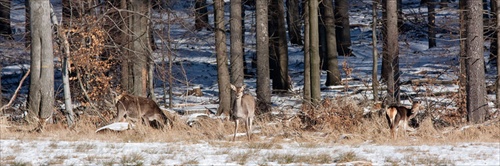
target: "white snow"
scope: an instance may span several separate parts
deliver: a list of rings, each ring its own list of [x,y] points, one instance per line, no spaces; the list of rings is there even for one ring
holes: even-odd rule
[[[189,164],[210,165],[297,165],[310,163],[280,163],[270,157],[275,154],[297,156],[329,155],[334,159],[324,165],[334,165],[336,158],[345,153],[353,152],[361,160],[371,162],[375,165],[390,165],[394,163],[405,165],[432,165],[436,164],[457,165],[500,165],[500,137],[497,143],[457,143],[407,146],[381,145],[369,142],[353,145],[345,145],[338,143],[319,143],[312,147],[290,140],[281,142],[269,149],[251,149],[248,142],[205,141],[201,140],[195,143],[189,142],[108,142],[99,140],[77,141],[65,141],[41,139],[27,140],[19,137],[18,139],[0,139],[0,166],[6,159],[12,159],[18,163],[29,163],[33,165],[167,165]],[[174,62],[182,65],[182,70],[187,74],[175,73],[176,78],[186,82],[175,84],[174,93],[182,94],[194,86],[200,86],[204,94],[202,97],[180,95],[173,98],[174,105],[179,105],[173,110],[195,113],[181,117],[191,122],[197,117],[207,115],[198,112],[207,108],[217,109],[218,92],[213,33],[207,31],[193,32],[188,29],[193,20],[186,3],[179,6],[173,17],[185,21],[172,26],[171,33],[175,57]],[[434,78],[440,80],[456,80],[458,71],[458,40],[446,35],[438,35],[438,48],[429,49],[425,37],[413,39],[411,31],[405,36],[400,36],[400,55],[401,81],[424,78]],[[356,57],[339,57],[338,61],[345,84],[349,86],[350,90],[337,89],[345,86],[323,87],[322,97],[336,97],[349,95],[353,101],[361,101],[373,99],[371,90],[365,90],[357,94],[351,94],[355,89],[371,89],[372,56],[371,27],[351,28],[353,45],[352,49]],[[303,80],[303,54],[301,46],[289,46],[289,72],[293,82],[293,91],[296,95],[271,97],[275,108],[296,111],[300,109]],[[24,30],[24,7],[22,1],[14,1],[11,18],[14,29],[16,42],[13,46],[1,48],[2,58],[24,58],[29,57],[25,50],[17,48],[22,44],[22,34]],[[371,24],[371,0],[360,0],[350,13],[351,23],[367,25]],[[29,68],[29,61],[22,64],[2,64],[2,83],[11,85],[22,76],[24,70]],[[457,91],[458,85],[429,85],[417,87],[402,85],[401,90],[406,95],[424,93]],[[247,11],[245,45],[247,59],[255,48],[255,31],[250,27],[256,23],[251,17],[252,11]],[[436,109],[456,109],[456,105],[451,98],[428,96],[424,105],[445,105]],[[449,21],[458,15],[454,9],[439,9],[437,17],[437,25],[458,24]],[[245,80],[250,93],[255,94],[255,77]],[[344,61],[353,70],[349,82],[341,65]],[[163,94],[160,84],[155,90],[160,105],[168,101],[162,98]],[[488,72],[486,84],[491,85],[496,73]],[[61,13],[60,0],[52,0],[56,12]],[[154,13],[154,20],[166,19],[166,14]],[[161,63],[161,53],[154,52],[155,62]],[[154,29],[167,29],[162,25],[156,24]],[[405,12],[416,12],[415,8],[405,9]],[[322,72],[322,83],[326,80],[325,72]],[[414,7],[418,4],[417,0],[411,0]],[[381,41],[377,45],[381,54]],[[179,71],[181,67],[178,64],[174,70]],[[363,112],[369,112],[370,108],[363,108]],[[427,7],[422,7],[420,11],[425,12]],[[494,99],[494,95],[489,95],[489,99]],[[489,108],[493,113],[497,109]],[[381,66],[380,58],[377,66]],[[494,106],[491,101],[488,106]],[[24,90],[28,89],[25,83]],[[401,103],[410,103],[406,100]],[[244,160],[245,155],[250,155]],[[10,90],[4,86],[4,90]]]

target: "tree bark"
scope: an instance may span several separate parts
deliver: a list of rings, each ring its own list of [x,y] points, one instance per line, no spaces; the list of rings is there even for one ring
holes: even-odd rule
[[[459,0],[460,22],[460,26],[459,30],[460,34],[460,44],[459,63],[460,67],[459,76],[459,95],[460,99],[462,99],[458,104],[458,111],[461,112],[466,112],[466,87],[465,89],[467,82],[466,78],[467,74],[465,65],[466,53],[466,49],[465,51],[466,43],[465,39],[466,37],[466,16],[467,12],[466,7],[466,1],[464,0]]]
[[[230,28],[231,34],[230,39],[231,47],[230,52],[231,60],[230,58],[231,77],[231,81],[233,85],[239,86],[243,86],[244,76],[244,62],[242,36],[242,21],[241,23],[242,18],[241,16],[242,4],[241,0],[231,0],[231,9],[230,16],[231,14],[230,24]]]
[[[29,104],[28,121],[32,123],[38,123],[39,127],[39,132],[43,130],[45,122],[51,117],[54,110],[54,73],[52,35],[52,31],[50,17],[50,4],[49,0],[41,0],[37,1],[29,1],[31,22],[31,44],[32,42],[31,51],[31,71],[29,93]]]
[[[257,73],[257,91],[256,89],[257,97],[257,101],[260,113],[266,113],[270,111],[271,101],[270,79],[269,70],[269,45],[268,22],[268,0],[256,0],[256,39]]]
[[[1,74],[0,76],[0,108],[4,107],[3,106],[3,97],[2,88],[1,81],[2,83],[1,78]],[[2,70],[2,65],[0,62],[0,74]],[[2,111],[1,109],[0,111]]]
[[[299,0],[287,0],[286,3],[288,11],[287,14],[288,31],[288,35],[292,44],[303,45],[302,41],[300,20],[299,5]]]
[[[309,22],[310,14],[308,4],[310,2],[305,2],[307,3],[303,3],[304,9],[304,61],[304,78],[303,103],[306,104],[310,104],[311,102],[311,71],[310,50],[310,26]]]
[[[271,73],[273,92],[282,93],[287,93],[291,88],[291,84],[289,79],[288,70],[288,50],[286,32],[285,26],[284,7],[284,0],[271,0],[270,6],[273,10],[268,11],[271,18],[269,22],[269,31],[270,37],[269,41],[270,45],[270,63]]]
[[[378,78],[378,61],[377,34],[377,24],[378,22],[377,17],[378,7],[378,3],[377,1],[373,1],[372,6],[372,15],[373,19],[372,28],[372,48],[373,54],[372,77],[373,100],[376,102],[378,101],[378,83],[379,85]]]
[[[486,100],[486,92],[483,50],[484,38],[483,39],[482,1],[474,0],[466,0],[466,8],[470,10],[466,14],[467,19],[466,32],[466,57],[467,83],[466,87],[467,95],[467,118],[469,122],[476,123],[481,123],[485,121],[488,106]]]
[[[497,14],[498,11],[497,6],[497,0],[492,0],[490,1],[491,9],[491,13],[492,17],[490,26],[491,25],[493,27],[491,31],[492,33],[491,40],[489,61],[488,63],[492,66],[493,66],[497,65],[498,61],[497,62],[497,57],[499,53],[498,48],[498,40],[497,35],[500,27],[498,27],[498,23]]]
[[[388,102],[391,104],[395,104],[399,103],[399,67],[398,56],[399,52],[398,47],[398,31],[397,24],[398,26],[397,4],[397,0],[384,0],[385,4],[384,22],[383,33],[384,37],[383,50],[383,59],[382,74],[387,84],[388,98]]]
[[[219,95],[219,105],[217,115],[221,115],[223,113],[229,116],[231,100],[230,91],[230,83],[229,72],[227,62],[227,56],[226,39],[224,23],[224,0],[214,0],[215,18],[215,37],[217,64],[218,79]]]
[[[319,33],[315,30],[318,29],[318,0],[309,0],[309,10],[310,38],[310,53],[311,81],[311,101],[313,106],[319,105],[321,99],[320,82],[320,67],[319,44]]]
[[[326,86],[339,85],[341,84],[341,75],[338,66],[338,56],[336,39],[335,28],[335,19],[334,14],[333,3],[331,0],[327,0],[322,2],[324,5],[324,13],[323,18],[325,26],[326,32],[326,46],[327,52],[326,56],[327,72],[327,79],[325,84]]]
[[[351,46],[350,25],[349,16],[348,11],[349,13],[349,0],[335,0],[335,9],[336,13],[335,15],[336,25],[337,45],[337,49],[340,57],[341,56],[350,56],[352,55],[352,51],[349,47]]]
[[[149,0],[136,0],[131,2],[129,6],[129,10],[134,12],[130,13],[129,25],[131,31],[130,42],[130,48],[134,55],[131,57],[133,62],[131,70],[132,70],[133,76],[132,80],[133,82],[131,94],[146,97],[147,93],[148,69],[149,63],[152,63],[150,55],[151,54],[151,50],[149,30],[149,17],[150,13],[149,11],[151,6]]]
[[[496,82],[496,108],[500,110],[500,63],[497,62],[500,62],[500,41],[499,43],[500,35],[500,9],[500,1],[498,0],[492,0],[492,8],[494,8],[496,19],[495,18],[496,28],[497,26],[496,30],[494,34],[494,41],[492,45],[492,53],[496,58],[497,75]]]
[[[199,31],[204,29],[205,27],[207,30],[211,30],[209,23],[208,13],[207,4],[206,0],[196,0],[195,5],[195,17],[196,15],[195,22],[195,30]]]
[[[431,48],[436,47],[436,37],[435,26],[436,28],[435,21],[435,4],[436,4],[435,0],[428,0],[427,4],[428,12],[428,19],[427,17],[428,23],[428,47]]]
[[[29,4],[30,4],[30,0],[25,0],[25,46],[28,50],[31,44],[31,31],[30,12],[30,8],[31,8]]]
[[[6,38],[7,39],[12,39],[12,32],[10,23],[10,19],[11,1],[9,0],[0,0],[0,36],[2,36]]]

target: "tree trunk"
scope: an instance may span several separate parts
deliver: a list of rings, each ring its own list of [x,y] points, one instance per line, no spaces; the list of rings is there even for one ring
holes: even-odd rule
[[[196,18],[195,19],[195,30],[199,31],[204,29],[205,27],[207,30],[211,30],[209,23],[208,13],[207,4],[206,0],[196,0],[195,4],[195,8],[196,12],[195,13]]]
[[[31,9],[29,14],[31,18],[31,44],[32,42],[31,51],[31,71],[29,93],[29,104],[28,121],[32,123],[38,123],[39,127],[39,132],[43,130],[45,122],[51,117],[54,110],[54,73],[52,35],[52,31],[50,17],[50,4],[49,0],[40,0],[38,1],[30,1],[29,5]]]
[[[242,86],[244,79],[244,62],[242,36],[242,24],[241,20],[242,20],[241,14],[242,6],[241,0],[231,0],[231,10],[230,29],[231,33],[230,39],[231,47],[230,51],[231,61],[230,65],[231,71],[231,83],[237,86]]]
[[[30,13],[30,8],[31,8],[29,4],[30,4],[30,2],[29,0],[25,0],[25,46],[28,50],[31,44],[31,30]]]
[[[428,23],[428,47],[431,48],[436,47],[436,43],[435,20],[435,0],[428,0],[427,4],[428,12],[428,19],[427,17]]]
[[[444,8],[448,7],[448,0],[440,0],[440,8]]]
[[[308,6],[309,1],[305,3],[303,3],[304,9],[304,61],[304,78],[303,103],[306,104],[310,104],[311,102],[311,71],[310,50],[310,27],[309,20],[310,14]]]
[[[231,100],[230,91],[230,83],[229,72],[227,62],[227,56],[226,39],[224,23],[224,1],[220,0],[214,0],[215,18],[215,37],[217,64],[218,79],[219,95],[219,107],[216,115],[220,115],[223,113],[229,116]]]
[[[460,34],[460,44],[459,63],[460,67],[459,78],[459,97],[461,100],[458,104],[458,111],[462,113],[466,111],[466,87],[465,89],[467,82],[466,78],[467,74],[465,65],[466,53],[465,46],[466,48],[466,41],[464,40],[466,37],[466,18],[467,10],[465,9],[466,5],[466,1],[464,0],[459,0],[460,22],[460,26],[459,30]]]
[[[492,16],[491,23],[490,25],[494,28],[488,28],[491,29],[492,36],[491,34],[491,40],[489,61],[488,63],[492,66],[496,66],[498,61],[497,62],[498,50],[497,44],[498,46],[498,40],[497,35],[500,27],[497,26],[498,22],[497,18],[497,14],[496,14],[498,10],[496,4],[497,6],[497,0],[492,0],[490,1],[491,9],[491,14]]]
[[[2,88],[1,81],[2,83],[1,78],[1,74],[0,76],[0,108],[4,107],[3,106],[3,97]],[[0,62],[0,74],[2,70],[2,65]]]
[[[500,41],[499,43],[500,35],[500,9],[500,1],[498,0],[492,0],[492,9],[494,9],[495,19],[496,30],[494,34],[494,41],[492,45],[491,52],[496,58],[497,75],[496,82],[496,108],[500,110],[500,62],[500,55],[499,57],[500,51]]]
[[[147,97],[147,91],[148,69],[149,63],[152,63],[150,56],[151,52],[149,29],[150,1],[148,0],[137,0],[135,1],[131,1],[130,5],[128,6],[130,10],[135,12],[130,13],[129,25],[131,31],[131,35],[130,48],[134,55],[131,57],[133,62],[131,70],[133,74],[132,77],[133,84],[132,87],[133,89],[131,93],[135,95],[140,96]]]
[[[69,52],[69,44],[66,37],[63,37],[64,41],[65,40],[63,45],[65,54],[63,58],[62,69],[63,77],[62,75],[63,80],[64,90],[64,95],[66,115],[68,125],[70,128],[74,126],[75,118],[74,120],[75,115],[73,111],[72,101],[71,94],[69,78],[69,67],[68,61],[70,53]]]
[[[383,53],[383,70],[382,74],[387,84],[388,97],[388,101],[390,104],[395,103],[399,103],[399,70],[398,53],[399,55],[398,46],[398,31],[397,24],[398,20],[397,11],[397,0],[384,0],[385,2],[384,6],[386,7],[384,15],[385,15],[383,29],[384,29],[383,36],[384,34]]]
[[[300,21],[299,4],[299,0],[287,0],[286,3],[288,11],[287,14],[288,31],[288,35],[292,44],[302,45],[302,38],[300,29],[301,29]]]
[[[378,72],[378,61],[377,36],[377,25],[378,21],[377,19],[378,3],[377,1],[373,1],[372,8],[372,15],[373,19],[372,28],[372,46],[373,54],[372,77],[373,101],[374,100],[376,103],[378,100],[378,83],[379,85],[378,78],[377,74]]]
[[[321,65],[320,69],[325,71],[328,70],[327,59],[327,48],[326,32],[324,16],[324,12],[325,6],[324,8],[324,3],[320,2],[319,2],[318,6],[319,14],[318,22],[319,44],[320,64]]]
[[[270,7],[275,10],[269,10],[269,14],[271,18],[269,28],[269,33],[271,36],[269,40],[270,45],[270,63],[271,73],[273,92],[284,93],[288,92],[291,88],[291,84],[289,79],[288,70],[288,51],[286,31],[285,27],[284,6],[284,0],[271,0]]]
[[[257,96],[257,100],[260,113],[266,113],[270,111],[271,101],[270,79],[269,70],[269,45],[268,22],[268,0],[256,0],[256,39],[257,73],[257,91],[256,89]]]
[[[335,0],[335,9],[336,13],[335,14],[336,25],[337,45],[337,49],[340,57],[341,56],[350,56],[352,55],[352,51],[349,47],[351,46],[350,25],[348,10],[349,12],[349,0]]]
[[[483,46],[484,42],[483,33],[482,5],[482,1],[474,0],[466,0],[466,8],[470,10],[467,12],[466,39],[466,57],[467,83],[466,87],[467,95],[467,107],[468,121],[474,123],[481,123],[485,121],[488,106],[486,100],[486,92],[483,50]]]
[[[71,93],[69,77],[69,70],[70,66],[68,62],[71,54],[70,51],[70,45],[67,37],[65,33],[61,32],[62,28],[64,24],[58,25],[56,16],[53,10],[52,5],[51,7],[50,14],[52,18],[51,19],[57,30],[57,35],[60,41],[60,45],[62,56],[62,74],[64,97],[66,119],[67,121],[68,127],[72,128],[74,124],[75,120],[75,115],[73,111],[73,109]]]
[[[2,36],[6,38],[7,39],[12,39],[12,32],[10,23],[10,19],[11,1],[9,0],[0,0],[0,36]]]
[[[323,1],[324,7],[324,13],[323,18],[325,26],[326,32],[326,41],[327,55],[326,61],[327,67],[327,79],[325,84],[326,86],[339,85],[341,84],[341,75],[338,66],[338,56],[336,39],[335,28],[335,20],[333,6],[333,2],[330,0],[325,0],[327,1]]]
[[[311,75],[311,99],[313,106],[319,105],[321,99],[320,82],[320,67],[319,44],[319,33],[315,30],[318,29],[318,0],[309,0],[309,11],[310,37],[310,59],[311,65],[310,63],[311,71],[310,69]]]

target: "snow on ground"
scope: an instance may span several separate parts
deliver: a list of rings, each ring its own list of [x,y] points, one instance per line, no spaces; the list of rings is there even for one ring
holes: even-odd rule
[[[326,156],[329,161],[324,163],[328,165],[336,162],[338,157],[353,152],[360,160],[372,162],[376,165],[388,165],[394,163],[405,165],[438,165],[445,164],[468,165],[500,165],[500,143],[461,143],[445,145],[429,145],[409,146],[377,145],[369,142],[356,145],[344,145],[335,143],[308,145],[291,141],[279,143],[271,148],[252,148],[251,143],[243,142],[230,143],[222,141],[190,143],[180,142],[166,143],[152,142],[130,143],[125,142],[79,141],[5,139],[0,141],[0,159],[10,159],[19,163],[30,163],[34,165],[97,165],[120,164],[124,165],[141,163],[147,165],[182,164],[224,165],[246,164],[251,165],[278,165],[285,164],[296,165],[302,163],[292,158]],[[213,32],[203,31],[194,33],[184,27],[193,22],[188,10],[180,8],[174,17],[188,24],[173,25],[171,31],[176,58],[174,69],[185,71],[186,75],[180,72],[175,73],[178,80],[173,92],[181,94],[194,86],[201,86],[204,95],[200,97],[190,96],[176,96],[173,100],[175,105],[186,105],[173,110],[178,111],[194,111],[206,108],[215,109],[218,93]],[[400,37],[400,55],[401,81],[422,78],[435,78],[439,80],[456,80],[458,61],[458,40],[446,35],[439,35],[437,48],[428,49],[425,37],[415,37],[422,34],[408,32]],[[363,27],[352,28],[353,53],[356,57],[338,57],[339,64],[346,64],[354,70],[348,77],[342,69],[342,78],[353,78],[345,83],[349,85],[350,89],[339,89],[323,87],[322,97],[333,97],[348,96],[357,101],[372,99],[371,91],[352,94],[356,89],[370,89],[372,64],[371,28]],[[303,53],[300,46],[289,46],[289,66],[295,95],[285,96],[272,96],[272,102],[277,109],[300,110],[300,93],[303,82]],[[2,60],[2,84],[5,97],[10,97],[24,71],[29,65],[29,61],[24,60],[15,64],[9,64]],[[352,24],[371,25],[371,0],[357,0],[350,14]],[[18,0],[14,4],[12,17],[15,30],[16,44],[23,44],[21,40],[24,29],[24,13],[23,2]],[[415,87],[403,85],[401,94],[406,95],[427,92],[436,92],[457,91],[457,85],[429,85],[425,87]],[[247,11],[245,45],[247,60],[254,54],[255,44],[255,32],[249,32],[255,21],[251,16],[253,11]],[[3,58],[12,59],[17,58],[30,59],[26,51],[15,46],[0,48]],[[453,10],[439,9],[437,16],[439,25],[448,23],[457,15]],[[454,106],[452,99],[438,97],[427,97],[425,105],[439,105]],[[160,104],[164,103],[161,81],[155,80],[158,86],[155,90]],[[245,80],[250,93],[255,94],[255,78]],[[28,83],[25,83],[20,95],[21,99],[26,97]],[[60,1],[52,0],[56,11],[60,13]],[[487,83],[491,84],[495,74],[489,71]],[[165,15],[155,12],[154,19],[166,19]],[[404,1],[414,7],[419,3],[412,1]],[[165,29],[164,25],[155,25],[155,29]],[[405,12],[415,12],[416,8],[408,8]],[[322,72],[322,83],[326,80],[325,72]],[[162,53],[154,53],[158,58]],[[180,5],[186,8],[186,3]],[[162,63],[157,58],[156,63]],[[404,99],[405,104],[410,103]],[[230,9],[226,4],[226,10]],[[379,72],[381,64],[379,60]]]
[[[319,156],[332,161],[322,161],[319,157],[317,163],[328,165],[335,163],[344,156],[348,154],[354,154],[358,161],[370,162],[374,165],[390,165],[395,163],[403,165],[500,165],[500,143],[463,143],[451,145],[392,146],[386,145],[374,145],[369,143],[358,145],[324,144],[310,145],[293,142],[278,143],[270,148],[256,148],[251,146],[252,143],[242,142],[231,143],[223,142],[210,142],[200,141],[196,143],[185,143],[181,142],[169,143],[137,143],[90,141],[77,141],[73,142],[52,140],[0,140],[0,153],[2,158],[9,158],[17,163],[30,163],[34,165],[136,165],[168,165],[189,164],[212,165],[258,165],[306,164],[296,160],[305,157],[314,158]]]

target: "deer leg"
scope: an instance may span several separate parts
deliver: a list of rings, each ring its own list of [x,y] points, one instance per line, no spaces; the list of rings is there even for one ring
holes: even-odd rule
[[[403,123],[404,134],[406,138],[407,136],[407,129],[408,121],[406,120],[403,121],[404,125]]]
[[[394,140],[396,138],[395,134],[395,130],[394,126],[391,126],[391,127],[390,131],[391,129],[391,135]]]
[[[253,118],[249,117],[251,118],[248,118],[248,122],[249,126],[248,131],[249,129],[249,140],[251,138],[252,132],[252,124]]]
[[[239,124],[237,123],[239,123],[237,117],[235,120],[235,128],[234,132],[233,141],[235,141],[235,139],[238,127]]]
[[[249,127],[250,123],[249,125],[248,120],[250,118],[245,118],[245,126],[248,140],[250,141],[250,136]]]

